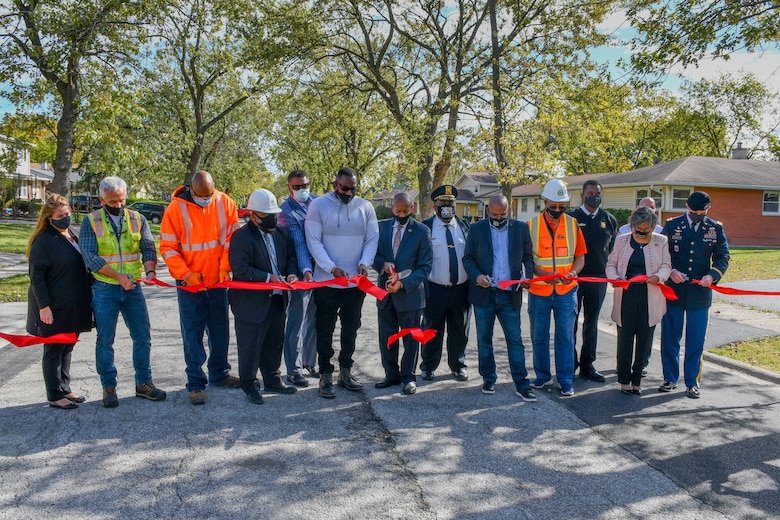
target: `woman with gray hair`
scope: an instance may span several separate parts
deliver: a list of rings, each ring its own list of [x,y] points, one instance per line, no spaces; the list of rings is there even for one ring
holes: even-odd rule
[[[658,285],[667,279],[671,271],[671,259],[666,236],[652,232],[658,219],[652,209],[645,207],[638,207],[629,218],[631,233],[618,236],[613,250],[608,258],[606,272],[607,278],[626,280],[639,275],[650,276],[646,283],[632,283],[626,290],[615,286],[612,318],[618,328],[617,351],[617,373],[622,393],[641,395],[642,369],[652,346],[655,326],[660,323],[666,311],[666,300]]]

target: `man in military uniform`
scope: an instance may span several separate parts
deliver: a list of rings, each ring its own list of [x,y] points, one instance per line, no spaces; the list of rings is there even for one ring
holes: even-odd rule
[[[658,391],[669,392],[676,388],[679,375],[679,357],[684,319],[686,323],[685,336],[684,378],[687,389],[686,394],[689,398],[700,398],[699,386],[703,349],[712,298],[710,286],[720,280],[728,267],[730,257],[727,239],[721,222],[717,222],[706,216],[711,204],[710,196],[705,192],[695,191],[687,199],[687,214],[668,220],[662,232],[668,237],[673,270],[667,283],[674,290],[679,300],[668,302],[667,311],[662,321],[662,341],[661,346],[664,381]]]

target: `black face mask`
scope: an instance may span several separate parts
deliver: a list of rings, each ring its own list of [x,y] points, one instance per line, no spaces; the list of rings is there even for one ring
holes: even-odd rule
[[[492,225],[498,229],[500,229],[506,225],[508,220],[508,219],[504,217],[505,218],[491,218],[490,221],[491,225]]]
[[[108,214],[115,216],[118,216],[122,214],[124,207],[125,206],[116,207],[112,207],[104,204],[104,208]]]
[[[394,218],[399,225],[406,225],[410,218],[410,215],[403,216],[405,217],[394,216]]]
[[[634,230],[634,233],[640,238],[644,238],[648,236],[652,232],[641,232],[637,230]]]
[[[584,201],[586,206],[590,208],[596,209],[600,207],[602,200],[601,196],[595,195],[591,196],[585,197]]]
[[[698,224],[702,222],[705,216],[704,214],[700,215],[692,212],[688,212],[688,215],[690,219],[693,224]]]
[[[261,218],[258,218],[257,227],[262,231],[271,231],[276,228],[277,224],[277,214],[269,214]]]
[[[335,192],[337,196],[344,204],[348,204],[355,196],[355,194],[351,192],[346,194],[341,192],[337,190]]]
[[[449,221],[453,218],[455,214],[455,210],[454,206],[450,205],[444,205],[436,208],[436,212],[439,218],[444,221]]]
[[[63,230],[67,229],[71,224],[71,215],[58,219],[51,219],[51,223],[54,227],[58,229]]]
[[[565,210],[554,210],[547,208],[546,210],[550,217],[556,220],[558,219],[564,214]]]

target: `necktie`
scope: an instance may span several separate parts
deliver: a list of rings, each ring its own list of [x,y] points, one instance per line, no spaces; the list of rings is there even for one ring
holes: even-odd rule
[[[452,234],[449,225],[445,225],[447,245],[448,245],[449,259],[450,283],[454,285],[458,283],[458,271],[457,254]]]
[[[264,241],[271,261],[273,274],[279,275],[281,274],[278,267],[277,259],[275,249],[272,244],[270,235],[264,232],[263,234]]]
[[[398,250],[401,242],[403,227],[399,224],[397,227],[396,232],[394,236],[392,247],[393,251],[393,257],[396,258]]]

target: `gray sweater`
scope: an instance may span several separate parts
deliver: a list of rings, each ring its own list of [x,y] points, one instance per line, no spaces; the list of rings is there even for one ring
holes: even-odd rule
[[[315,262],[314,276],[315,282],[333,278],[331,272],[334,267],[339,267],[352,276],[358,275],[358,265],[371,266],[377,251],[379,236],[376,214],[372,204],[366,200],[355,196],[348,204],[344,204],[332,191],[311,201],[305,221],[305,235],[308,248]]]

